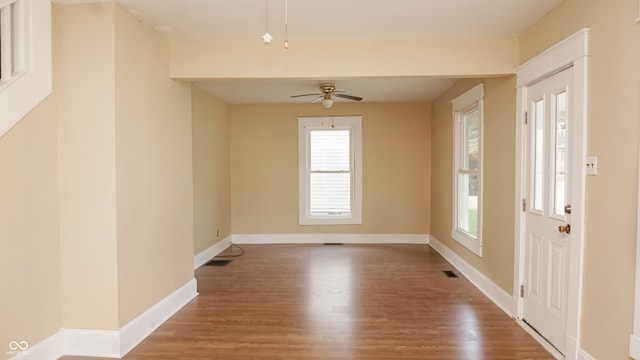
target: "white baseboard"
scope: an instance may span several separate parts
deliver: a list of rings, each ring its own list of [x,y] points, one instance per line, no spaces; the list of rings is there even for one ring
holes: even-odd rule
[[[595,357],[592,356],[582,349],[580,349],[578,353],[578,360],[596,360]]]
[[[434,237],[430,237],[429,245],[440,254],[457,269],[490,299],[506,313],[513,318],[513,297],[476,269]]]
[[[121,358],[130,351],[168,319],[190,301],[197,296],[197,283],[195,279],[191,280],[118,330],[64,329],[64,355],[84,356],[114,358]]]
[[[64,355],[64,335],[62,330],[32,346],[31,344],[25,344],[29,347],[21,351],[19,347],[14,351],[7,352],[11,360],[41,359],[52,359],[50,360],[58,359]]]
[[[334,243],[357,244],[429,244],[429,236],[426,234],[237,234],[232,236],[233,243],[240,244],[313,244]]]
[[[575,337],[571,336],[567,336],[566,338],[565,345],[565,349],[564,354],[566,359],[578,359],[579,357],[579,353],[580,349],[579,348],[578,341]]]
[[[123,356],[130,351],[173,315],[177,312],[198,295],[197,290],[197,280],[194,278],[134,319],[120,329],[120,354]]]
[[[78,329],[64,329],[64,354],[71,356],[85,356],[111,358],[121,358],[119,330],[100,330]]]
[[[205,250],[194,256],[194,270],[205,264],[207,262],[214,257],[219,254],[231,245],[231,236],[230,236],[216,243]]]
[[[630,351],[629,353],[632,358],[636,360],[640,360],[640,336],[635,334],[630,336]]]

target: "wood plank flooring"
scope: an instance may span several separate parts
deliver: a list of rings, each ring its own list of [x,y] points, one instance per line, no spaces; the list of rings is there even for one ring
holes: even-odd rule
[[[196,271],[199,295],[126,356],[126,360],[189,359],[473,359],[554,359],[549,353],[433,250],[424,245],[246,245],[244,256],[235,258],[227,267],[203,266]],[[451,278],[444,275],[444,270],[454,270],[460,278]],[[80,357],[64,357],[68,360]]]

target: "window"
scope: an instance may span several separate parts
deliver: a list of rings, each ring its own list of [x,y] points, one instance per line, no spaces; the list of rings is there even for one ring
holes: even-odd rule
[[[24,33],[23,27],[24,21],[24,0],[13,0],[0,8],[0,83],[7,83],[20,74],[24,70],[22,62],[23,59],[24,43],[20,38]]]
[[[457,241],[478,255],[482,256],[482,241],[481,237],[482,221],[482,160],[483,84],[480,84],[453,100],[454,128],[454,192],[452,237]]]
[[[50,0],[0,0],[0,137],[42,100],[51,93],[52,84],[51,67],[52,60],[51,41],[51,5]]]
[[[298,118],[299,150],[299,225],[362,224],[362,219],[362,117],[313,117],[313,118]]]

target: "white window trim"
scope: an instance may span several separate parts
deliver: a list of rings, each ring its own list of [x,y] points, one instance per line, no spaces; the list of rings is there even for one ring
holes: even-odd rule
[[[483,182],[483,134],[484,130],[483,119],[484,119],[483,108],[484,84],[479,84],[461,95],[452,100],[454,146],[453,175],[452,234],[452,238],[465,247],[479,256],[482,256],[482,234]],[[479,149],[478,162],[478,190],[479,194],[478,199],[478,210],[477,239],[471,236],[465,232],[458,229],[458,171],[460,155],[459,130],[459,117],[462,111],[477,103],[480,114]]]
[[[39,103],[52,92],[52,85],[51,2],[47,0],[0,0],[0,9],[14,2],[20,1],[20,12],[19,16],[22,21],[15,46],[20,51],[19,58],[19,71],[8,79],[0,81],[0,138],[4,134]]]
[[[362,116],[344,116],[340,117],[302,117],[298,118],[298,142],[299,148],[298,152],[299,162],[299,225],[330,225],[353,224],[362,224]],[[309,173],[308,169],[310,149],[309,146],[309,134],[311,130],[326,129],[330,129],[333,127],[348,128],[352,130],[353,174],[352,190],[351,194],[352,200],[352,211],[350,217],[312,216],[309,212]]]

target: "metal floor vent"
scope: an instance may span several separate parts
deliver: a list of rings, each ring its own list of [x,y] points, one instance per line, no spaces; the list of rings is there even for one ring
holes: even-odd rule
[[[454,271],[448,270],[446,270],[442,272],[448,277],[451,278],[458,278],[458,275],[453,272]]]
[[[325,243],[322,245],[344,245],[343,243],[333,242],[329,243]]]
[[[205,262],[205,266],[226,266],[233,260],[211,260],[206,263]]]

